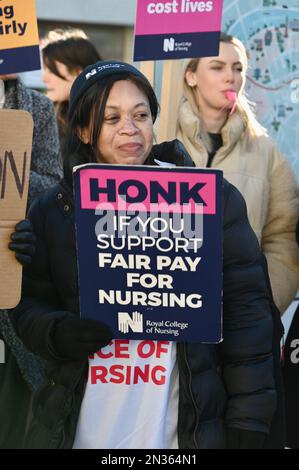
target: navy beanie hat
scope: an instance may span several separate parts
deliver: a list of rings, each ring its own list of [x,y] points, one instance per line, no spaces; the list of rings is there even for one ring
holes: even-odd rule
[[[99,61],[94,64],[87,66],[78,76],[75,80],[72,86],[70,94],[69,103],[69,115],[70,117],[79,99],[84,93],[88,89],[96,82],[107,76],[117,74],[129,73],[143,79],[149,83],[147,78],[140,71],[130,64],[118,61]]]

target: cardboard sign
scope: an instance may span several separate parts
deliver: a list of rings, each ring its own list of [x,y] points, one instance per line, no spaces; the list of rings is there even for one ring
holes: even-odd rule
[[[31,115],[27,112],[19,110],[0,110],[0,308],[12,308],[16,306],[20,300],[21,290],[22,267],[15,257],[14,253],[8,249],[8,244],[10,240],[10,236],[13,231],[16,224],[25,217],[28,189],[32,142],[33,126],[33,121]]]
[[[158,1],[146,0],[137,0],[137,9],[135,29],[134,61],[159,60],[180,59],[184,58],[217,56],[219,52],[219,46],[222,16],[223,0],[200,1],[194,0],[162,0]]]
[[[35,6],[35,0],[0,0],[0,75],[11,74],[28,71],[36,70],[41,68],[39,46],[39,39]]]
[[[90,164],[76,167],[74,171],[75,209],[79,275],[81,316],[92,318],[108,324],[115,338],[142,339],[218,343],[222,336],[222,307],[221,303],[222,279],[222,171],[215,170],[190,169],[148,166],[128,166]]]

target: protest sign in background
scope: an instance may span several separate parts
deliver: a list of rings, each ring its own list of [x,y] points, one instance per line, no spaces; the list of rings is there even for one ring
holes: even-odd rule
[[[38,29],[35,8],[35,0],[0,0],[0,74],[12,74],[27,71],[36,70],[41,68],[40,62],[39,43]]]
[[[76,224],[80,293],[81,316],[99,320],[109,325],[115,338],[141,339],[200,342],[220,342],[222,334],[222,308],[221,303],[222,279],[222,172],[218,170],[102,165],[91,164],[77,167],[74,174]]]
[[[33,121],[31,116],[28,112],[17,110],[0,110],[0,267],[0,308],[12,308],[16,306],[20,300],[21,288],[22,266],[16,259],[14,253],[8,249],[8,244],[10,240],[10,236],[17,222],[24,218],[26,210],[32,142],[33,126]]]
[[[178,59],[192,57],[213,56],[218,55],[222,16],[222,12],[223,0],[200,1],[194,0],[174,0],[170,1],[162,0],[158,2],[154,2],[149,0],[137,0],[137,8],[135,30],[134,61]]]

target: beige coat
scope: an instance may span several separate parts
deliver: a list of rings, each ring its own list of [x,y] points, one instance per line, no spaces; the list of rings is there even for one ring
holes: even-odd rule
[[[240,112],[236,111],[228,120],[222,130],[223,145],[214,156],[212,166],[223,170],[225,178],[237,187],[246,200],[249,220],[257,236],[263,251],[267,258],[274,297],[279,310],[283,313],[293,299],[299,287],[299,249],[295,240],[295,229],[296,223],[299,218],[299,197],[298,186],[293,173],[287,161],[274,146],[269,137],[263,135],[253,138],[249,133]],[[183,100],[179,109],[177,136],[183,143],[198,167],[205,167],[208,160],[208,153],[200,137],[200,120],[187,100]]]

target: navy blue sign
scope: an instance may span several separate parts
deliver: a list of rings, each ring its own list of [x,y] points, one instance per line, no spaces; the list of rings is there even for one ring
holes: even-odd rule
[[[222,192],[223,178],[220,170],[125,166],[90,164],[77,167],[74,172],[75,209],[80,289],[80,305],[82,317],[95,319],[108,324],[115,338],[218,343],[222,337]]]
[[[220,32],[204,32],[200,33],[191,33],[164,35],[166,34],[150,35],[145,35],[135,36],[134,55],[134,61],[161,60],[167,60],[200,57],[209,57],[218,56],[219,52]]]

